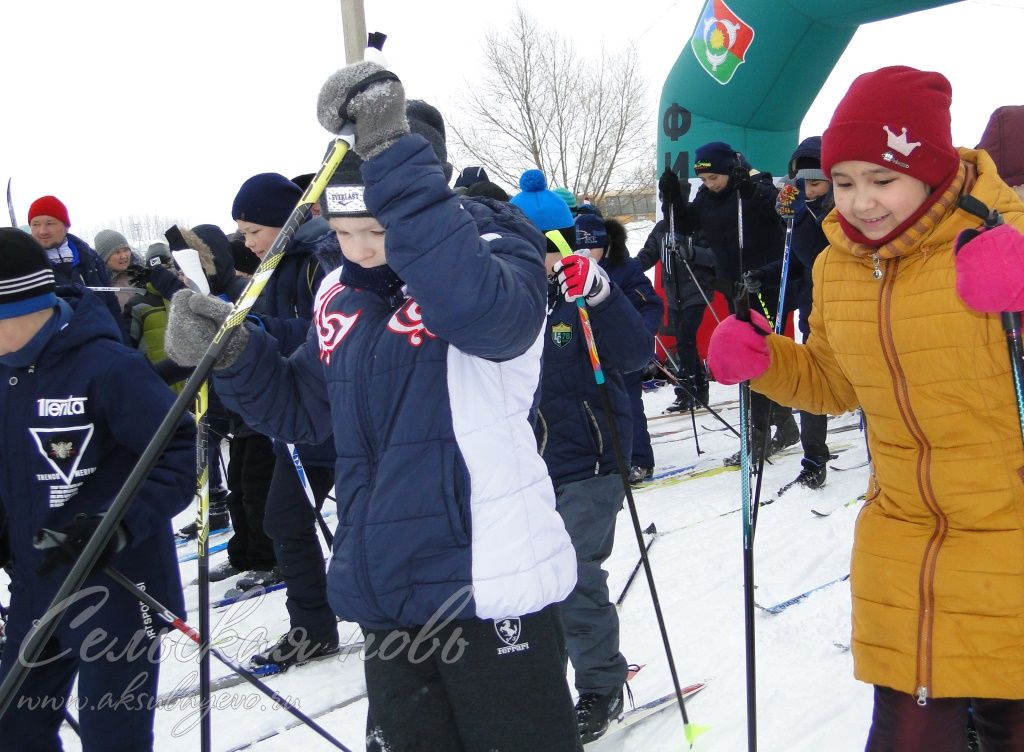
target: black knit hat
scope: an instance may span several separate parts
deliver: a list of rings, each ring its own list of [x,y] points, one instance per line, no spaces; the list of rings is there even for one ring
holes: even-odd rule
[[[288,178],[276,173],[262,173],[253,176],[243,183],[234,200],[232,207],[232,219],[269,227],[283,228],[302,195],[302,189]]]
[[[32,236],[16,228],[0,228],[0,319],[14,318],[56,306],[55,277],[44,250]]]
[[[365,206],[364,197],[364,184],[360,168],[364,161],[352,150],[349,150],[334,173],[319,200],[321,216],[327,219],[334,217],[368,217],[372,216]],[[328,151],[333,148],[333,140],[328,147]]]

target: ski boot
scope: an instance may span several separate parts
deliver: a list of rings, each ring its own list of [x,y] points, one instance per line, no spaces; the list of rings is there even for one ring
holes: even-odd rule
[[[647,467],[633,466],[630,471],[629,478],[629,482],[631,486],[637,486],[652,478],[654,473],[654,469]]]
[[[800,441],[800,432],[798,426],[794,417],[790,413],[783,423],[777,426],[774,436],[770,439],[768,456],[770,457],[775,454],[784,449],[795,444]]]
[[[818,464],[806,458],[802,459],[802,469],[796,478],[779,489],[779,496],[796,486],[800,486],[810,489],[820,489],[825,483],[827,471],[827,466],[825,462]]]
[[[619,688],[607,694],[587,693],[581,693],[575,707],[579,734],[582,742],[586,744],[596,740],[605,733],[611,720],[617,718],[623,712],[623,690]]]
[[[751,456],[751,464],[754,468],[759,464],[759,460],[763,450],[763,434],[756,429],[752,428],[750,432]],[[742,452],[738,451],[723,460],[723,464],[728,467],[739,467],[741,463],[740,457]]]
[[[233,566],[229,561],[224,561],[219,565],[210,569],[209,574],[209,580],[212,582],[219,582],[242,573],[242,571]]]
[[[283,582],[283,578],[278,567],[275,566],[269,570],[254,570],[247,573],[236,582],[235,589],[243,592],[259,588],[265,589]]]
[[[215,491],[211,491],[209,507],[209,528],[211,532],[230,529],[230,519],[227,506],[228,493],[220,488]],[[198,534],[198,523],[193,522],[179,530],[175,535],[176,539],[185,541],[194,540]]]
[[[337,634],[318,640],[308,639],[305,628],[292,628],[273,645],[261,652],[254,654],[249,661],[250,668],[254,669],[274,668],[274,674],[296,665],[337,653],[339,648],[339,642]]]

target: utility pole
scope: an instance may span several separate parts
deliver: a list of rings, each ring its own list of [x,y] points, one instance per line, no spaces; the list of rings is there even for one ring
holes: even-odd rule
[[[362,60],[366,49],[367,37],[363,0],[341,0],[341,6],[346,64],[351,64]]]

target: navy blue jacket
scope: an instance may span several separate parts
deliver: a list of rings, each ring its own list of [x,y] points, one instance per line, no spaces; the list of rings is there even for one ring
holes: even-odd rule
[[[315,251],[332,233],[326,220],[315,216],[301,225],[286,248],[282,259],[269,280],[252,310],[268,333],[278,342],[283,355],[289,355],[306,341],[313,313],[314,298],[327,270]],[[299,445],[298,450],[302,463],[316,466],[333,466],[335,459],[333,447],[329,439],[316,445]],[[275,453],[281,456],[289,456],[284,444],[275,441]]]
[[[111,282],[105,264],[96,252],[81,238],[69,233],[67,237],[68,243],[75,257],[75,261],[70,264],[51,265],[58,285],[80,285],[84,287],[111,287]],[[127,343],[128,339],[121,308],[114,292],[101,292],[96,294],[112,314],[121,334],[121,341]]]
[[[549,310],[545,332],[540,413],[537,425],[542,453],[554,486],[618,471],[609,428],[582,331],[577,303],[567,303],[552,283],[549,287]],[[613,283],[610,296],[588,310],[620,441],[627,463],[631,453],[633,420],[630,402],[623,381],[623,374],[640,370],[649,363],[654,351],[654,339],[640,314],[621,289]]]
[[[318,292],[314,324],[306,343],[285,360],[272,336],[254,329],[246,350],[231,367],[215,372],[219,395],[256,430],[296,443],[318,443],[333,434],[339,521],[328,579],[328,598],[336,614],[369,628],[411,627],[452,613],[489,618],[530,613],[567,596],[575,583],[575,554],[555,507],[552,486],[534,443],[529,417],[539,377],[545,285],[543,262],[544,237],[512,206],[482,199],[461,201],[451,192],[437,159],[425,138],[411,133],[362,165],[366,206],[384,227],[388,267],[407,285],[388,294],[356,285],[358,267],[345,276],[346,266],[329,274]]]
[[[609,266],[607,254],[600,262],[614,284],[620,288],[642,317],[645,329],[652,335],[652,348],[650,356],[654,356],[653,337],[659,330],[664,312],[664,302],[657,294],[650,280],[644,272],[640,262],[634,257],[614,266]]]
[[[40,528],[58,529],[79,515],[105,512],[175,399],[142,354],[121,344],[118,328],[97,296],[79,288],[60,289],[74,310],[67,324],[52,336],[33,365],[17,369],[0,364],[0,413],[3,417],[3,461],[0,465],[0,497],[13,557],[10,631],[21,635],[47,607],[69,569],[60,567],[45,577],[35,574],[42,558],[31,542]],[[189,415],[183,416],[161,457],[132,502],[123,523],[131,541],[113,560],[114,565],[177,614],[185,614],[171,519],[192,501],[195,488],[195,430]],[[138,601],[101,575],[91,575],[84,586],[109,590],[109,601],[79,629],[73,631],[65,618],[57,634],[63,646],[80,641],[87,630],[100,628],[125,639],[144,623]],[[75,615],[83,609],[78,604],[69,610]],[[81,604],[96,603],[91,596]]]

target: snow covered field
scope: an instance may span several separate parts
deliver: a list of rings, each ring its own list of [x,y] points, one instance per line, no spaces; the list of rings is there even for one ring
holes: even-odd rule
[[[643,528],[653,522],[660,534],[649,552],[682,684],[708,680],[707,688],[688,702],[690,721],[711,727],[694,745],[693,750],[736,752],[746,749],[741,515],[718,516],[739,506],[739,474],[732,470],[704,478],[650,485],[634,492]],[[842,581],[813,594],[779,614],[756,613],[757,643],[759,748],[764,750],[852,752],[863,748],[870,716],[871,689],[853,680],[850,656],[842,647],[849,642],[849,587]],[[809,509],[854,500],[866,487],[866,468],[831,473],[822,491],[794,490],[760,512],[756,541],[756,601],[772,605],[848,573],[852,529],[860,505],[843,506],[828,517],[815,517]],[[621,609],[622,649],[629,662],[647,664],[631,685],[637,705],[671,691],[671,680],[645,578],[639,575]],[[244,684],[215,694],[213,721],[214,749],[226,752],[293,722],[293,718]],[[363,691],[362,669],[358,654],[293,670],[267,682],[312,715]],[[707,413],[697,417],[702,455],[695,454],[690,415],[652,419],[657,464],[657,471],[697,463],[699,469],[717,467],[738,445],[730,433],[705,430],[721,426]],[[282,591],[213,614],[215,642],[221,650],[242,660],[288,627]],[[595,752],[680,750],[686,748],[678,708],[671,706],[636,727],[587,747]],[[157,711],[157,750],[200,748],[194,700]],[[628,511],[619,516],[615,550],[608,563],[610,591],[615,599],[639,556]],[[195,653],[176,632],[166,638],[161,693],[195,680]],[[318,720],[353,750],[362,750],[366,703],[363,699]],[[248,748],[259,752],[330,749],[315,733],[300,727]],[[829,436],[833,451],[841,450],[833,465],[847,467],[865,460],[862,433],[849,429]],[[763,499],[799,472],[799,452],[778,458],[765,472]],[[648,415],[657,416],[673,399],[670,387],[644,395]],[[735,399],[737,388],[712,385],[712,403]],[[191,621],[195,625],[196,587],[186,589]],[[192,582],[197,571],[194,561],[182,564],[183,581]],[[829,428],[857,425],[853,414],[833,419]],[[355,625],[341,624],[343,638],[359,639]],[[66,728],[67,749],[79,749],[73,734]],[[214,599],[230,585],[226,581],[212,586]],[[734,423],[738,409],[730,407],[722,414]],[[213,661],[214,677],[227,671]],[[494,687],[494,702],[501,702],[501,687]],[[214,554],[214,564],[227,554]]]

